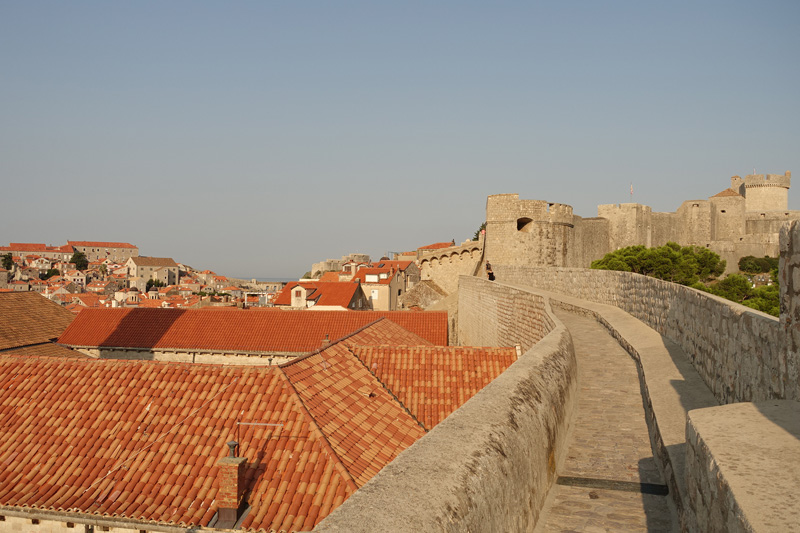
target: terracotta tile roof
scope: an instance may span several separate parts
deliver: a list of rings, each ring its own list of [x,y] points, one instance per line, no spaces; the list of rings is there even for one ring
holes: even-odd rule
[[[99,309],[87,308],[80,313],[57,341],[72,346],[96,346],[175,349],[200,349],[213,351],[272,352],[306,353],[320,348],[326,336],[332,341],[343,337],[383,316],[430,341],[434,336],[440,341],[443,335],[446,344],[447,313],[407,312],[386,313],[363,311],[318,311],[313,313],[302,311],[247,309],[231,309],[225,312],[212,312],[190,309]]]
[[[0,390],[0,505],[142,520],[189,527],[208,527],[217,511],[217,461],[227,453],[226,442],[237,438],[236,421],[283,426],[239,426],[240,456],[246,457],[245,484],[251,509],[242,526],[251,531],[309,530],[356,489],[354,484],[292,390],[285,376],[275,367],[241,367],[126,361],[1,357],[0,381],[9,385]]]
[[[440,422],[508,368],[517,359],[515,348],[445,347],[443,346],[353,346],[352,351],[371,371],[410,411],[428,430]]]
[[[442,242],[424,246],[417,248],[420,250],[431,250],[447,248],[454,246],[454,242]]]
[[[318,311],[314,313],[322,316],[326,313],[341,313],[358,315],[365,321],[361,324],[367,324],[375,321],[379,318],[387,318],[409,331],[417,335],[432,345],[439,345],[444,346],[448,345],[448,316],[446,311],[362,311],[348,310],[347,312],[331,311]],[[271,308],[251,308],[250,312],[267,313],[306,313],[306,311],[288,311]],[[335,340],[334,336],[329,339]]]
[[[55,252],[72,253],[73,251],[72,247],[68,245],[66,246],[50,246],[38,243],[10,243],[9,247],[0,247],[0,251],[34,252]]]
[[[115,242],[106,242],[84,241],[68,241],[68,245],[73,246],[87,247],[108,248],[137,248],[136,246],[129,243]]]
[[[372,336],[379,335],[379,329],[389,326],[388,321],[382,321],[343,341],[336,343],[320,352],[304,357],[281,366],[283,370],[342,462],[360,487],[405,449],[424,435],[425,431],[348,349],[347,342],[359,342],[363,335]]]
[[[10,350],[2,353],[2,356],[44,357],[65,358],[90,359],[88,356],[76,350],[72,350],[66,347],[53,343],[49,342],[47,343],[34,345]]]
[[[362,268],[354,275],[353,280],[357,280],[364,284],[390,284],[393,280],[395,270],[388,266],[386,267],[374,267]],[[377,281],[367,281],[366,275],[371,275],[378,276]],[[379,274],[386,274],[385,278],[381,279]]]
[[[448,317],[446,311],[370,311],[365,313],[369,313],[374,316],[387,318],[424,339],[432,345],[443,346],[448,346]]]
[[[128,259],[133,262],[136,266],[169,267],[173,267],[177,268],[177,264],[175,262],[172,258],[165,258],[142,256],[136,256]]]
[[[373,265],[379,268],[389,267],[395,270],[404,271],[410,266],[416,262],[412,260],[383,260],[378,262]]]
[[[713,196],[711,197],[713,198],[728,197],[742,197],[740,194],[729,188],[728,188]]]
[[[319,282],[339,282],[339,272],[326,272],[319,278]]]
[[[33,292],[14,292],[0,294],[0,350],[9,348],[18,347],[46,342],[59,336],[75,317],[72,313],[37,293]]]
[[[307,300],[314,300],[316,305],[327,306],[339,306],[347,308],[352,300],[359,287],[357,283],[349,282],[339,282],[337,277],[337,282],[290,282],[278,293],[273,301],[274,305],[282,305],[287,306],[291,305],[291,300],[292,290],[299,285],[307,290]]]

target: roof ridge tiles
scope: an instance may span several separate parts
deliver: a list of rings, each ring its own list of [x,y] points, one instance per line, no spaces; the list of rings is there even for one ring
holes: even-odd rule
[[[281,368],[290,366],[298,362],[318,354],[331,346],[344,342],[347,339],[359,333],[385,319],[385,317],[379,317],[379,318],[340,338],[330,342],[327,346],[324,346],[301,356],[296,357],[289,361],[278,365],[277,366]]]
[[[306,405],[304,400],[292,381],[285,372],[282,365],[277,366],[279,373],[291,389],[294,395],[304,412],[309,418],[311,424],[329,453],[335,458],[334,467],[346,481],[350,489],[354,491],[359,488],[354,478],[350,472],[346,467],[343,461],[330,442],[311,411]]]
[[[429,428],[427,428],[391,389],[368,367],[367,363],[360,358],[354,351],[355,345],[350,346],[346,345],[347,350],[355,359],[361,363],[364,367],[375,379],[403,409],[426,433],[429,432]]]

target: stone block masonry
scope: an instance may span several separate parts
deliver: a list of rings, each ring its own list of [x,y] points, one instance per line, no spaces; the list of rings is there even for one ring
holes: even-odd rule
[[[800,445],[800,403],[792,401],[770,401],[757,403],[743,403],[690,411],[686,429],[686,475],[691,511],[690,515],[696,522],[689,525],[691,530],[714,533],[759,532],[800,532],[800,510],[797,503],[800,498]]]

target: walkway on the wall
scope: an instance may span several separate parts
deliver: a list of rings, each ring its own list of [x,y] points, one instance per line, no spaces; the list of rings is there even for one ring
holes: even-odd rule
[[[536,531],[544,533],[570,531],[677,531],[677,518],[669,508],[666,484],[653,457],[635,362],[595,319],[556,310],[557,316],[567,327],[572,335],[578,362],[578,401],[568,453],[556,484],[550,492]]]
[[[685,429],[689,410],[719,405],[683,351],[673,342],[619,308],[520,285],[507,284],[547,296],[557,315],[569,330],[575,345],[579,371],[578,405],[567,460],[558,472],[561,478],[548,497],[548,504],[537,526],[537,531],[611,531],[620,530],[661,531],[666,517],[671,517],[669,527],[678,528],[685,507],[688,503],[685,475]],[[649,493],[664,493],[664,485],[668,486],[671,514],[664,514],[665,497]],[[644,483],[638,492],[623,494],[636,486],[624,483]],[[618,484],[603,484],[590,478],[623,482]],[[657,478],[652,468],[655,460],[658,465]]]

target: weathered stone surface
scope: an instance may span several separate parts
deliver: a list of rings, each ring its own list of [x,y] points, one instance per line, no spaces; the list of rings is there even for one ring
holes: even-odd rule
[[[800,403],[793,401],[773,401],[735,404],[690,411],[686,429],[687,447],[687,482],[691,511],[696,520],[696,530],[706,532],[800,532],[800,408]]]

